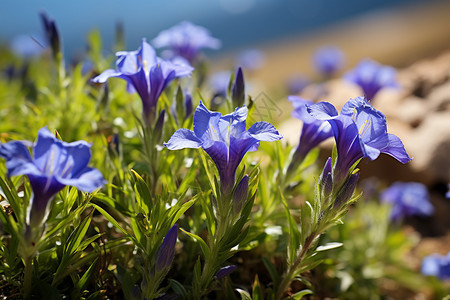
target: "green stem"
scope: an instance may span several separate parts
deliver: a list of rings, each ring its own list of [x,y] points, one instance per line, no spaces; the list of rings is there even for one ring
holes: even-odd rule
[[[32,276],[33,268],[32,264],[33,256],[28,256],[25,258],[24,265],[25,263],[24,278],[24,297],[25,299],[29,299],[31,295],[30,296],[31,291],[32,281]]]
[[[294,263],[295,264],[290,265],[279,286],[276,295],[275,299],[278,300],[282,299],[282,297],[287,289],[294,278],[298,267],[301,263],[306,254],[311,246],[316,236],[316,232],[312,232],[305,241],[304,245],[299,255]]]
[[[205,263],[199,283],[197,287],[198,288],[194,288],[194,299],[200,299],[207,292],[217,270],[217,267],[221,265],[222,261],[218,261],[218,256],[220,248],[221,241],[228,229],[229,224],[228,220],[226,216],[222,216],[218,222],[217,229],[214,235],[214,238],[210,247],[211,251],[209,253],[208,257],[205,258]]]

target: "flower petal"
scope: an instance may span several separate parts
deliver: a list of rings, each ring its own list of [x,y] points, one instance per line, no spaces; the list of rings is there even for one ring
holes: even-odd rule
[[[406,163],[412,160],[407,153],[401,140],[396,136],[392,134],[388,134],[388,143],[381,149],[380,149],[382,153],[385,153],[393,157],[402,163]]]
[[[319,120],[328,120],[339,115],[336,109],[331,103],[327,102],[320,102],[315,104],[310,105],[306,105],[307,107],[307,111],[314,117]]]
[[[121,77],[119,76],[123,74],[122,73],[113,69],[107,69],[99,75],[91,79],[92,82],[99,83],[104,83],[111,77]]]
[[[20,141],[11,141],[11,142],[0,144],[0,157],[6,158],[6,166],[8,170],[8,176],[14,176],[26,174],[39,174],[40,172],[38,168],[34,165],[31,158],[30,153],[26,146]]]
[[[82,170],[78,172],[77,176],[72,178],[65,178],[57,177],[58,182],[64,185],[74,186],[81,191],[88,192],[92,192],[104,185],[105,181],[102,174],[99,170],[93,168],[87,167]]]
[[[187,148],[200,148],[202,145],[202,141],[195,135],[193,131],[186,129],[178,129],[171,137],[167,143],[164,143],[164,146],[171,150],[177,150]]]
[[[272,124],[271,124],[267,122],[256,122],[250,127],[248,131],[250,134],[250,136],[260,141],[274,141],[279,140],[284,137],[283,136],[279,134],[279,133]]]
[[[194,115],[194,124],[193,124],[195,135],[200,138],[204,138],[203,137],[207,132],[210,128],[210,123],[214,126],[218,125],[218,121],[221,115],[219,112],[212,112],[207,109],[200,100],[200,103],[196,109]]]

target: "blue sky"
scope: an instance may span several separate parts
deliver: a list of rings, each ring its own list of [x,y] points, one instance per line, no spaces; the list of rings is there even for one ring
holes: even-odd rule
[[[403,3],[416,2],[421,0],[254,0],[90,0],[67,1],[55,0],[39,1],[33,0],[14,0],[3,3],[0,12],[0,41],[6,41],[19,34],[37,34],[43,32],[38,13],[42,10],[55,19],[62,35],[66,52],[72,54],[85,48],[87,33],[94,28],[99,29],[105,42],[106,49],[111,46],[114,34],[114,29],[118,21],[122,21],[125,29],[125,35],[128,49],[136,49],[142,36],[150,40],[160,31],[184,20],[188,20],[211,29],[213,35],[223,41],[224,51],[237,47],[245,47],[253,43],[297,33],[303,33],[315,28],[328,25],[367,11]]]

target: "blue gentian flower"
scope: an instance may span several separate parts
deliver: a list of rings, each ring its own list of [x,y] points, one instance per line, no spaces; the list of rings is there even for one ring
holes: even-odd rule
[[[200,50],[205,48],[216,49],[220,48],[221,42],[217,39],[212,37],[207,29],[203,27],[195,25],[190,22],[184,21],[166,30],[161,31],[157,37],[151,41],[156,48],[169,48],[171,52],[172,57],[179,56],[183,57],[192,64]]]
[[[355,69],[345,74],[344,78],[349,81],[359,86],[362,90],[364,94],[365,98],[371,101],[380,90],[386,87],[390,87],[395,88],[399,86],[396,80],[396,71],[393,67],[381,65],[374,61],[369,59],[365,59],[359,63]]]
[[[337,72],[341,70],[344,65],[345,58],[343,52],[339,48],[332,46],[325,46],[327,47],[322,47],[318,49],[315,53],[313,58],[314,66],[318,73],[326,77],[331,77]]]
[[[282,138],[274,126],[267,122],[258,122],[254,124],[247,130],[245,130],[248,110],[245,106],[238,108],[232,113],[224,116],[221,113],[209,111],[201,101],[194,114],[194,131],[186,129],[180,129],[175,132],[167,143],[164,144],[168,149],[173,150],[188,148],[203,148],[216,164],[219,174],[219,179],[224,193],[227,194],[231,192],[234,184],[236,170],[244,155],[249,151],[255,151],[259,147],[260,141],[274,141]]]
[[[310,115],[307,109],[307,105],[312,105],[313,102],[297,96],[288,96],[288,100],[292,102],[294,109],[292,116],[302,121],[303,125],[299,143],[294,153],[293,159],[301,162],[311,150],[319,145],[323,141],[333,136],[331,126],[328,122],[323,120],[319,120]]]
[[[348,101],[343,107],[340,115],[332,104],[327,102],[322,102],[308,106],[308,112],[317,119],[322,120],[327,120],[331,125],[336,142],[337,152],[337,159],[334,167],[333,176],[335,181],[340,182],[344,180],[353,164],[362,158],[367,157],[371,160],[375,160],[381,153],[385,153],[393,157],[402,163],[405,163],[411,160],[406,152],[402,142],[397,136],[387,133],[387,127],[386,118],[382,113],[371,106],[364,97],[357,97]]]
[[[391,220],[399,220],[405,217],[414,215],[423,216],[430,216],[435,211],[430,201],[428,190],[424,184],[417,182],[396,182],[381,193],[381,201],[392,204],[391,215]]]
[[[92,79],[92,81],[102,83],[106,82],[109,77],[118,77],[127,81],[127,89],[129,93],[137,92],[142,100],[143,106],[143,116],[146,123],[154,120],[157,102],[161,94],[165,88],[173,79],[190,75],[193,69],[189,64],[178,61],[170,62],[157,57],[154,49],[143,38],[141,46],[137,51],[121,51],[116,53],[117,59],[116,64],[117,70],[109,69]]]
[[[29,179],[33,193],[28,210],[27,220],[27,224],[31,226],[38,226],[47,218],[49,204],[56,194],[65,186],[74,186],[80,190],[86,192],[92,192],[101,187],[104,183],[103,177],[99,170],[87,167],[91,156],[90,145],[84,141],[79,141],[68,143],[56,139],[46,127],[39,130],[37,140],[33,147],[33,158],[31,158],[30,153],[26,145],[20,141],[12,141],[4,144],[0,144],[0,156],[6,159],[6,165],[9,176],[27,175]]]
[[[155,255],[155,266],[157,273],[168,269],[171,265],[174,257],[175,247],[177,239],[178,231],[178,225],[176,224],[171,227],[171,228],[167,233],[162,243],[158,249]]]
[[[450,279],[450,252],[444,256],[437,254],[433,254],[428,256],[423,259],[422,264],[421,270],[422,274],[430,276],[435,276],[443,280]]]

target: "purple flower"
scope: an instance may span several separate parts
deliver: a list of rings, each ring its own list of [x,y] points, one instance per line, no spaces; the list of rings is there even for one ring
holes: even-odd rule
[[[248,110],[245,106],[238,108],[232,113],[224,116],[221,113],[209,111],[201,101],[194,114],[194,131],[186,129],[180,129],[175,132],[167,143],[164,144],[168,149],[173,150],[188,148],[203,148],[213,160],[217,167],[222,188],[225,194],[230,193],[234,185],[235,175],[236,170],[244,155],[249,151],[255,151],[259,147],[260,141],[274,141],[282,138],[274,126],[267,122],[258,122],[254,124],[247,130],[245,130]]]
[[[363,91],[364,95],[369,101],[373,99],[378,92],[380,90],[386,87],[398,87],[396,80],[396,71],[393,67],[380,65],[380,64],[374,61],[369,59],[365,59],[359,63],[355,69],[347,73],[344,77],[345,79],[358,85]]]
[[[102,83],[106,82],[109,77],[118,77],[127,81],[127,89],[129,93],[137,92],[142,100],[143,106],[143,115],[144,119],[147,123],[154,120],[157,102],[161,94],[170,81],[176,78],[191,75],[193,68],[187,64],[167,61],[157,57],[153,48],[147,43],[145,39],[142,39],[142,45],[138,50],[129,52],[125,51],[116,52],[117,59],[116,64],[117,70],[109,69],[92,79],[93,82],[98,82]]]
[[[444,256],[437,254],[433,254],[428,256],[423,259],[422,264],[421,270],[422,274],[431,276],[435,276],[443,280],[450,279],[450,252]]]
[[[87,167],[91,156],[90,145],[84,141],[79,141],[68,143],[61,141],[54,137],[48,129],[45,127],[39,130],[37,140],[33,147],[33,158],[31,158],[30,153],[24,143],[19,141],[13,141],[0,145],[0,156],[6,159],[6,165],[9,176],[27,175],[31,185],[33,193],[28,211],[27,220],[27,224],[31,226],[38,226],[44,221],[48,214],[48,207],[50,202],[57,193],[66,185],[73,186],[82,191],[88,192],[92,192],[104,184],[104,180],[102,174],[96,169]]]
[[[229,265],[224,267],[223,267],[216,273],[215,278],[217,279],[221,279],[231,274],[237,267],[236,265]]]
[[[178,229],[178,225],[176,224],[171,227],[171,228],[167,233],[162,243],[158,249],[155,255],[155,263],[156,271],[159,272],[166,270],[171,266],[174,257],[175,247],[177,239]]]
[[[431,203],[430,203],[428,191],[424,184],[416,182],[395,182],[381,194],[381,201],[392,204],[391,215],[391,220],[399,220],[405,217],[414,215],[425,216],[429,216],[435,211]]]
[[[190,22],[184,21],[166,30],[161,31],[157,37],[151,41],[156,48],[169,48],[173,57],[176,56],[180,56],[193,63],[199,51],[204,48],[217,49],[221,47],[221,42],[217,39],[212,37],[207,29],[203,27],[195,25]]]
[[[411,159],[406,152],[402,142],[397,136],[387,133],[387,127],[386,118],[382,113],[371,106],[364,97],[357,97],[348,101],[342,109],[340,116],[332,104],[326,102],[322,102],[308,106],[308,111],[311,115],[320,120],[327,120],[331,125],[336,142],[337,152],[337,158],[333,172],[333,179],[337,182],[343,182],[353,164],[362,158],[367,157],[371,160],[375,160],[381,153],[385,153],[393,157],[403,163],[410,161]]]
[[[342,69],[345,60],[343,52],[339,48],[332,46],[328,46],[326,47],[322,47],[317,50],[314,55],[313,60],[315,68],[317,72],[324,76],[329,77],[333,75],[337,72]]]
[[[333,135],[332,131],[331,126],[328,122],[323,120],[319,120],[310,115],[307,110],[307,105],[312,105],[314,102],[295,96],[288,96],[288,100],[291,101],[294,108],[294,110],[291,115],[303,121],[303,125],[299,143],[294,153],[293,160],[298,161],[297,165],[302,161],[311,150],[317,146],[323,141],[327,139]]]

